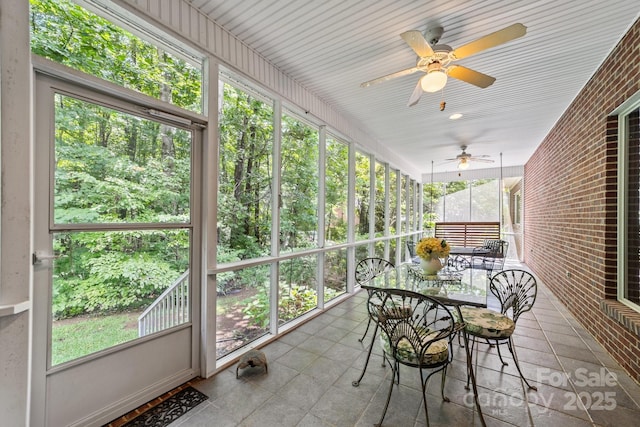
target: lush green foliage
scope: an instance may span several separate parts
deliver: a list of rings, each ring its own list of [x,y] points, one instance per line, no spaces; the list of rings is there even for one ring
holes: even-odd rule
[[[55,122],[55,157],[53,215],[55,224],[91,224],[123,224],[122,231],[73,231],[53,233],[54,250],[60,257],[54,264],[53,297],[53,316],[59,318],[91,313],[106,313],[144,306],[154,299],[176,278],[189,267],[188,251],[190,238],[188,229],[162,229],[165,223],[187,224],[190,220],[191,154],[191,132],[66,95],[56,94],[53,102]],[[136,37],[104,19],[66,0],[31,0],[31,47],[33,52],[60,63],[196,112],[201,110],[201,78],[199,69]],[[158,224],[155,229],[136,229],[136,223]]]
[[[200,69],[133,35],[114,24],[66,0],[30,0],[31,8],[31,49],[34,53],[98,77],[193,111],[200,112],[202,108],[202,98],[201,94],[202,78]]]

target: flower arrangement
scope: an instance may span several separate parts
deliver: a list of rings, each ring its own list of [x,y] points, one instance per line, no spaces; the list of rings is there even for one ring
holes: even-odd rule
[[[421,238],[416,247],[416,251],[417,255],[426,260],[430,259],[434,256],[439,258],[443,258],[448,256],[450,251],[450,245],[443,239],[432,237]]]

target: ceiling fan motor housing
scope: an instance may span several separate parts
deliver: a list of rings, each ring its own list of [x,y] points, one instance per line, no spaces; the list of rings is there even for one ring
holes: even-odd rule
[[[426,41],[427,40],[428,41],[430,45],[435,46],[439,41],[444,31],[443,27],[439,26],[428,28],[425,31],[424,36]]]

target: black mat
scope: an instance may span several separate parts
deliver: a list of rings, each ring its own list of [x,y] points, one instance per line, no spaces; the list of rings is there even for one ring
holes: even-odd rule
[[[204,401],[208,399],[208,397],[194,388],[189,386],[152,408],[122,426],[131,427],[144,426],[163,427],[168,425]]]

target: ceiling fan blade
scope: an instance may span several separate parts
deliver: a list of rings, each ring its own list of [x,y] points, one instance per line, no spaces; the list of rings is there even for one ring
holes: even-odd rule
[[[454,50],[453,53],[457,59],[461,59],[479,52],[499,45],[525,35],[526,33],[526,27],[520,23],[516,23],[503,29],[490,34],[460,47]]]
[[[400,35],[403,39],[414,51],[420,58],[431,57],[434,53],[434,52],[429,44],[426,40],[421,32],[416,30],[412,30],[403,33]]]
[[[420,67],[414,67],[403,70],[387,75],[365,82],[360,85],[362,87],[366,87],[389,80],[395,78],[415,73],[416,71],[420,71]]]
[[[418,80],[418,82],[412,93],[408,102],[407,106],[410,107],[418,103],[423,92],[421,87],[420,80]]]
[[[494,160],[491,160],[477,157],[473,157],[469,159],[472,162],[477,162],[490,163],[494,163]]]
[[[454,65],[449,68],[447,74],[451,77],[461,80],[479,87],[481,88],[485,88],[491,85],[495,82],[495,78],[476,71],[462,66]]]

